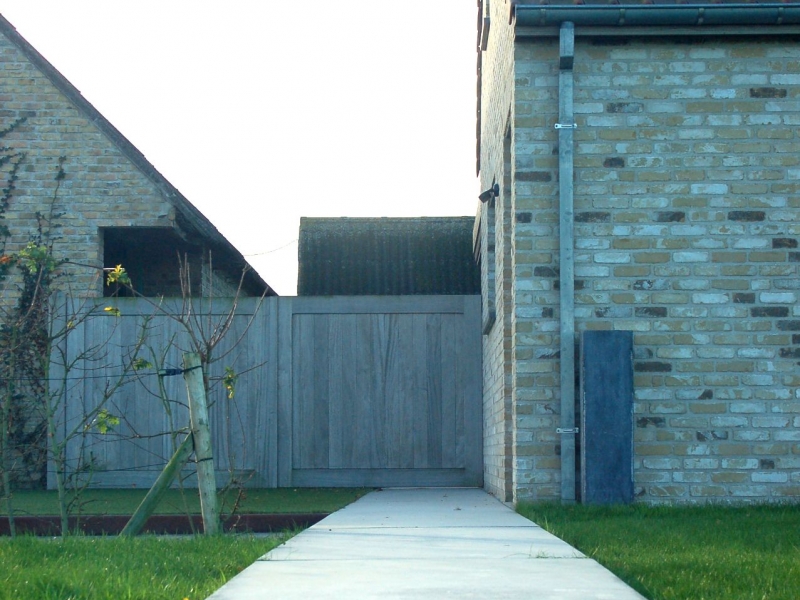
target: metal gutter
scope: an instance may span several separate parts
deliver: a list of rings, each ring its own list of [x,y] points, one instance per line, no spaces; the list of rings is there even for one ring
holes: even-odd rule
[[[561,498],[564,503],[574,502],[576,498],[576,439],[578,431],[575,422],[575,324],[574,301],[574,197],[573,180],[574,176],[573,143],[575,125],[574,118],[574,79],[573,72],[575,29],[573,22],[562,22],[560,29],[559,77],[559,121],[555,126],[558,132],[559,180],[559,248],[560,320],[560,427],[556,430],[561,436]]]
[[[800,24],[800,5],[791,5],[773,3],[755,5],[747,4],[643,5],[624,5],[604,6],[584,5],[544,6],[540,5],[516,4],[512,8],[517,27],[536,27],[559,26],[565,22],[571,22],[576,26],[615,27],[659,26],[709,27],[724,26],[779,26]]]

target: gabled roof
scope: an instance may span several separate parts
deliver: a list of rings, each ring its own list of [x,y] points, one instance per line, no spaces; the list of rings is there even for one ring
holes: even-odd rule
[[[177,190],[145,157],[122,133],[118,130],[48,61],[26,40],[18,33],[12,24],[0,14],[0,33],[4,36],[82,113],[118,148],[121,153],[143,173],[175,208],[177,222],[186,233],[194,234],[219,253],[215,258],[215,264],[227,264],[236,269],[241,269],[249,265],[241,253],[218,231],[214,225]],[[250,268],[246,275],[246,284],[267,291],[267,295],[277,295],[254,269]]]
[[[475,217],[423,217],[419,218],[302,218],[300,226],[298,296],[341,295],[404,295],[437,294],[448,295],[480,293],[479,269],[473,257],[472,233]]]

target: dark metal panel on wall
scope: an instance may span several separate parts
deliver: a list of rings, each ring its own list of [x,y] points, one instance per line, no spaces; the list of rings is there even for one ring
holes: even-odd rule
[[[582,333],[581,356],[581,499],[583,503],[599,504],[630,503],[633,499],[633,334],[629,331],[586,331]]]

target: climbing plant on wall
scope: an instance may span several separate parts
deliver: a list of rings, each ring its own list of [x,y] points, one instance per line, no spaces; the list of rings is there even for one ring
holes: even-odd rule
[[[52,477],[58,490],[63,534],[68,532],[68,516],[79,501],[80,492],[86,484],[91,465],[81,452],[74,464],[67,468],[66,446],[70,439],[83,436],[92,428],[106,434],[116,421],[104,404],[126,377],[129,366],[118,380],[107,381],[94,408],[84,411],[76,423],[69,426],[59,422],[68,380],[86,373],[87,365],[103,357],[104,343],[68,360],[60,353],[61,380],[51,378],[51,360],[65,344],[66,339],[82,320],[96,316],[106,317],[102,309],[87,302],[73,302],[59,295],[59,286],[70,288],[68,278],[63,268],[69,261],[56,252],[59,228],[57,206],[62,184],[66,177],[64,156],[56,161],[50,194],[45,193],[30,221],[15,220],[12,227],[7,215],[18,190],[18,175],[25,162],[26,154],[1,141],[25,123],[22,118],[0,132],[0,176],[5,179],[0,200],[0,328],[0,485],[12,535],[14,531],[13,488],[18,487],[45,487],[48,459],[53,465]],[[52,317],[57,313],[70,315],[58,326]],[[103,270],[98,268],[97,277],[102,277]]]

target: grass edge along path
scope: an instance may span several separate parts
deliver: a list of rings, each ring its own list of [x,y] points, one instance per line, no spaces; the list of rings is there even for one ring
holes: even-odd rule
[[[230,490],[220,496],[220,505],[224,514],[229,514],[235,504],[237,514],[331,513],[363,496],[370,489],[338,488],[244,488],[242,497],[238,498],[238,490]],[[147,492],[147,489],[89,489],[82,492],[79,499],[79,509],[73,512],[82,515],[132,515]],[[58,514],[57,491],[14,491],[15,516],[45,516]],[[200,514],[199,496],[196,488],[169,489],[153,514],[160,515]],[[0,497],[0,518],[7,518],[7,507],[4,498]]]
[[[126,600],[197,600],[205,598],[261,556],[286,540],[291,534],[275,536],[229,535],[182,537],[140,536],[135,538],[74,536],[64,539],[39,538],[28,536],[0,539],[0,600],[98,600],[103,599]]]
[[[517,506],[518,512],[577,548],[606,567],[650,600],[797,600],[800,588],[800,505],[756,505],[732,507],[715,505],[670,507],[643,505],[601,507],[581,505],[562,506],[556,503],[522,503]]]

